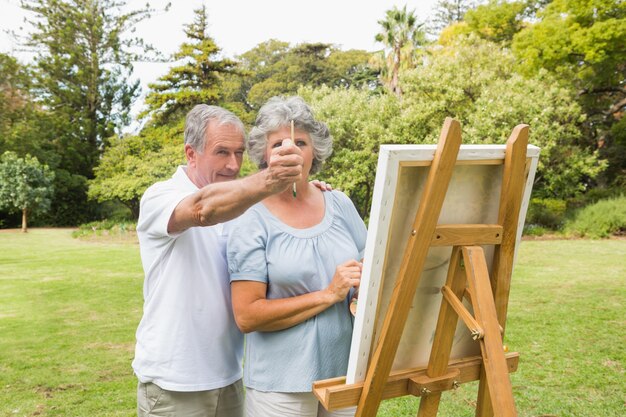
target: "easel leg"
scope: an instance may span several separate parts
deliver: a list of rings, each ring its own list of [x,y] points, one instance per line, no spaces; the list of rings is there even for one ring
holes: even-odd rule
[[[420,400],[420,404],[419,409],[417,415],[419,417],[437,417],[438,408],[440,401],[441,397],[441,393],[436,393],[426,396],[422,396]]]
[[[458,315],[449,303],[442,299],[439,316],[432,347],[427,372],[428,377],[436,377],[444,374],[447,369],[458,319]],[[446,284],[452,291],[457,298],[462,298],[466,283],[465,273],[461,263],[461,247],[457,246],[453,248],[449,266]],[[417,417],[436,417],[441,396],[441,393],[432,393],[421,397],[419,409]]]
[[[490,404],[498,417],[516,417],[517,414],[514,403],[508,369],[502,346],[502,339],[487,267],[482,247],[473,246],[471,247],[463,247],[463,257],[465,261],[468,285],[473,295],[472,301],[476,320],[483,326],[484,336],[480,341],[481,353],[483,357],[483,371],[490,398]],[[485,394],[481,403],[481,412],[483,412]]]
[[[481,371],[480,377],[478,394],[477,398],[476,417],[494,417],[494,412],[491,403],[491,399],[489,393],[487,378],[483,368]]]
[[[527,150],[529,125],[517,125],[513,131],[506,144],[505,158],[498,219],[498,223],[503,227],[502,243],[495,248],[492,268],[491,285],[499,324],[505,329],[511,278],[512,273],[520,209],[524,191],[526,155]]]

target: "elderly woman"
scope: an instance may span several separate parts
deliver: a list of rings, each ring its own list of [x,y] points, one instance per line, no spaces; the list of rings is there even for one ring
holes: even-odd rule
[[[249,417],[284,416],[354,416],[354,409],[326,413],[311,391],[313,381],[346,375],[353,322],[349,312],[348,299],[351,290],[359,285],[362,266],[360,262],[366,239],[366,228],[350,199],[339,191],[323,192],[308,182],[308,175],[318,171],[322,163],[332,152],[332,139],[326,125],[315,120],[309,106],[299,97],[275,98],[269,100],[260,110],[248,141],[249,156],[260,168],[264,168],[273,148],[283,146],[296,146],[300,148],[304,162],[303,179],[295,185],[295,195],[291,188],[264,200],[251,208],[236,221],[229,238],[227,255],[231,279],[233,309],[236,321],[241,330],[247,333],[244,368],[244,383],[246,387],[246,412]],[[291,137],[291,120],[295,127],[294,145],[283,142]]]

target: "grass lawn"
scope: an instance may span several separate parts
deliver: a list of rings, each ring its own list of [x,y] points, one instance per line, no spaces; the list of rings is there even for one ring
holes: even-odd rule
[[[131,416],[135,414],[135,381],[130,365],[133,355],[134,333],[141,315],[142,297],[142,274],[137,243],[131,242],[90,242],[72,239],[68,229],[33,229],[27,234],[11,231],[0,231],[0,416]],[[594,241],[586,240],[523,241],[518,257],[512,285],[506,340],[511,349],[521,353],[519,371],[511,376],[519,416],[540,417],[620,417],[626,414],[626,240]],[[472,383],[443,395],[439,416],[469,417],[474,415],[476,384]],[[419,399],[406,397],[383,402],[379,415],[389,417],[415,416]]]

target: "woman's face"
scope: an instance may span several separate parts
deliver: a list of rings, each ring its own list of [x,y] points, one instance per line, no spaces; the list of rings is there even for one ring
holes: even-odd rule
[[[303,171],[303,179],[307,180],[314,159],[312,141],[309,135],[306,131],[295,128],[294,131],[294,144],[299,147],[302,152],[302,156],[304,160]],[[265,157],[266,161],[269,161],[271,155],[272,149],[281,146],[284,139],[291,139],[291,130],[290,126],[285,126],[268,134],[267,139],[267,145]]]

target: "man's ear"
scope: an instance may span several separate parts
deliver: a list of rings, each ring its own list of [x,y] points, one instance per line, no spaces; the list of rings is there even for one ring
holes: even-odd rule
[[[188,165],[189,166],[195,167],[196,161],[196,156],[197,154],[195,150],[191,145],[187,144],[185,144],[184,149]]]

